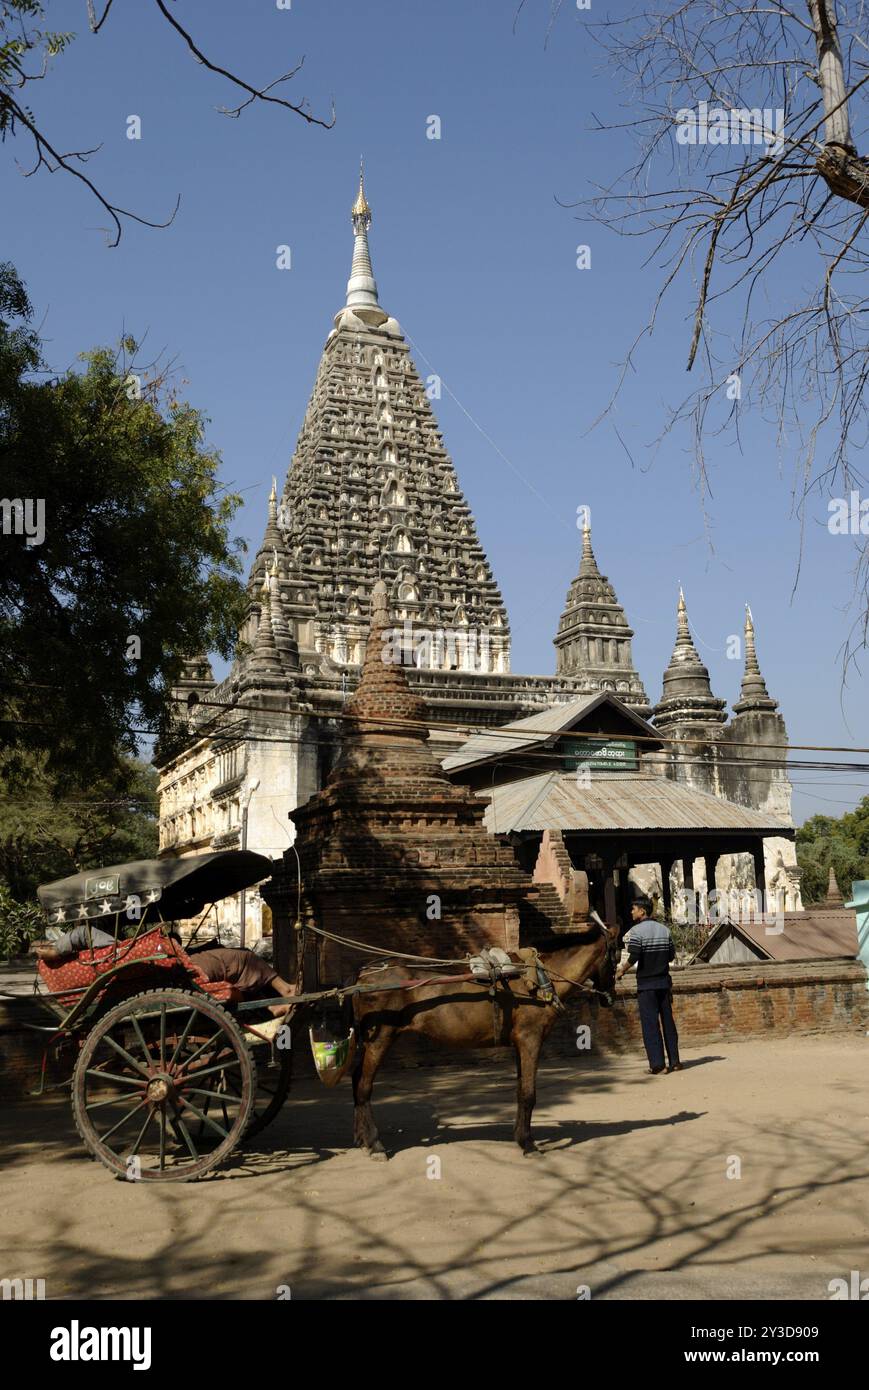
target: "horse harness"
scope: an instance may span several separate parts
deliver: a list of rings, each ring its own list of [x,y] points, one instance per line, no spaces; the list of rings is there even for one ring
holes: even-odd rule
[[[488,984],[488,993],[492,1001],[493,1027],[493,1044],[505,1041],[503,1036],[508,1017],[507,1011],[499,1003],[499,999],[509,1000],[510,1006],[520,1001],[552,1006],[562,1014],[566,1008],[556,993],[551,977],[543,965],[535,948],[525,948],[511,954],[497,947],[488,947],[469,959],[468,964],[473,978],[483,984]],[[510,980],[523,978],[527,996],[516,996],[510,986]]]

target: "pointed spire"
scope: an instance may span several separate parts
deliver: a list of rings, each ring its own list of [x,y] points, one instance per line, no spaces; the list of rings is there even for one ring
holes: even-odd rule
[[[691,632],[684,593],[680,584],[677,611],[677,633],[672,655],[663,677],[663,690],[661,699],[655,709],[655,722],[658,727],[665,728],[672,724],[692,724],[705,723],[716,725],[726,723],[725,702],[716,698],[712,692],[708,670],[700,658]]]
[[[346,310],[351,310],[354,315],[370,326],[377,326],[385,322],[388,316],[379,305],[377,287],[372,268],[368,243],[368,234],[372,221],[372,212],[365,193],[364,184],[364,170],[360,160],[360,173],[359,190],[351,211],[351,218],[354,234],[354,249],[345,307],[336,317],[336,327],[340,326]]]
[[[262,541],[258,550],[251,572],[249,587],[252,597],[255,593],[257,585],[268,570],[271,555],[276,551],[284,554],[285,544],[277,522],[278,509],[276,480],[273,476],[272,487],[269,495],[267,521]]]
[[[771,698],[759,667],[756,650],[754,625],[750,607],[746,604],[746,615],[744,628],[745,662],[739,700],[732,706],[737,713],[749,710],[773,710],[777,708],[778,702]]]
[[[300,670],[300,665],[298,643],[291,627],[284,613],[280,590],[280,574],[277,549],[273,553],[273,559],[267,575],[267,581],[269,592],[269,607],[272,630],[284,670]]]
[[[366,197],[364,187],[364,160],[360,156],[360,167],[359,188],[356,200],[351,211],[353,226],[356,232],[360,227],[367,232],[372,220],[371,209]]]
[[[600,579],[601,576],[591,544],[591,529],[589,520],[586,516],[583,526],[582,553],[579,571],[579,579],[593,578]]]
[[[500,674],[509,671],[510,632],[504,605],[439,433],[430,398],[394,318],[375,324],[345,307],[326,343],[286,481],[279,476],[274,506],[270,498],[267,532],[255,564],[249,591],[253,616],[247,629],[252,646],[259,586],[277,548],[281,578],[279,595],[273,600],[273,617],[285,616],[298,641],[302,671],[323,668],[331,681],[337,677],[333,664],[359,666],[368,626],[367,616],[373,583],[382,576],[396,595],[403,589],[410,623],[424,623],[429,630],[451,629],[457,590],[462,593],[471,628],[489,633],[489,643],[475,652],[480,665]],[[431,552],[415,561],[413,571],[399,578],[409,562],[407,552],[391,550],[381,522],[385,509],[413,544],[427,527]],[[357,203],[360,236],[365,236],[370,207],[363,183]],[[443,663],[434,643],[419,650],[427,665]],[[359,374],[371,371],[373,389],[359,390]],[[454,557],[459,567],[458,584],[448,570]],[[407,428],[411,443],[399,441]]]
[[[829,871],[827,892],[825,901],[825,905],[835,906],[843,904],[844,900],[843,895],[838,884],[834,868],[831,863]]]
[[[373,586],[371,598],[371,622],[359,685],[347,705],[346,713],[359,719],[361,734],[383,730],[418,740],[426,738],[425,720],[426,708],[423,700],[411,691],[402,662],[402,629],[393,625],[388,606],[387,587],[382,579]],[[411,727],[406,730],[396,727],[396,721],[411,721]]]
[[[280,674],[281,664],[272,621],[270,578],[266,572],[260,591],[260,617],[250,662],[250,671],[261,674]]]
[[[690,629],[687,612],[687,607],[682,587],[680,584],[677,611],[677,635],[670,666],[677,662],[689,661],[697,664],[702,665]]]
[[[600,572],[592,546],[588,509],[584,513],[582,529],[582,550],[578,574],[570,586],[554,643],[557,654],[557,675],[576,683],[577,693],[610,690],[645,719],[652,713],[649,701],[633,662],[631,646],[633,631],[628,625],[625,613],[609,580]]]

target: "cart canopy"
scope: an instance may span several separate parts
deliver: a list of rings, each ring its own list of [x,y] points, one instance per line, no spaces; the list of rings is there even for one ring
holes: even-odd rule
[[[272,872],[272,860],[250,851],[229,850],[177,858],[137,861],[82,872],[40,887],[36,890],[44,914],[51,923],[89,920],[123,912],[144,914],[167,921],[192,917],[208,905],[246,889],[270,877]]]

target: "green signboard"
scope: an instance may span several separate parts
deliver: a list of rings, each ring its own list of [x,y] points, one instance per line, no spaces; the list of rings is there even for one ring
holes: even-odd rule
[[[637,747],[635,740],[621,739],[599,739],[573,738],[563,740],[564,763],[566,770],[574,770],[584,763],[594,769],[637,771],[638,766]]]

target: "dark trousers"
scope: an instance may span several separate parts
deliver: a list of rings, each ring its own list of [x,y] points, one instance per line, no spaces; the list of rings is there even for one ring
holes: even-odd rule
[[[678,1035],[672,1012],[672,987],[638,990],[637,996],[644,1044],[651,1070],[664,1067],[664,1044],[670,1066],[679,1061]],[[663,1046],[661,1033],[663,1028]]]

